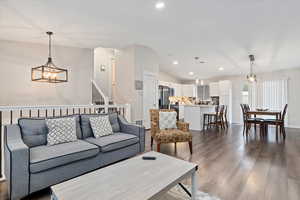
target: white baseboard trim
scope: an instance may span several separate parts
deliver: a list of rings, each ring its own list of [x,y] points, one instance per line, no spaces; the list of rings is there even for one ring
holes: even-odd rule
[[[300,129],[300,126],[294,125],[289,125],[286,127],[291,128],[295,128]]]

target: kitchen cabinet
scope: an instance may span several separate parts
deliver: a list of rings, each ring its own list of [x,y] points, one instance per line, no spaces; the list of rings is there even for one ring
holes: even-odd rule
[[[218,96],[219,96],[219,82],[213,82],[209,84],[209,93],[211,97]]]
[[[197,87],[197,96],[199,99],[200,100],[209,100],[210,98],[210,92],[209,85],[200,85],[198,86]]]

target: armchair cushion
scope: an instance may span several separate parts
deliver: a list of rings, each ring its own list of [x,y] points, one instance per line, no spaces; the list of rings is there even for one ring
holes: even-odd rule
[[[189,132],[185,132],[178,129],[170,129],[166,130],[161,130],[157,133],[155,134],[154,138],[157,143],[167,143],[184,142],[188,142],[192,141],[192,134]]]
[[[89,143],[82,140],[78,140],[70,143],[64,143],[51,146],[44,145],[36,147],[30,148],[30,173],[36,173],[60,166],[65,165],[69,163],[88,158],[97,155],[99,152],[99,148],[95,145]]]
[[[133,135],[122,133],[118,132],[120,133],[115,133],[111,135],[104,136],[99,138],[90,137],[85,140],[87,141],[98,146],[100,148],[101,152],[107,152],[115,150],[138,143],[139,142],[139,138],[134,135]]]

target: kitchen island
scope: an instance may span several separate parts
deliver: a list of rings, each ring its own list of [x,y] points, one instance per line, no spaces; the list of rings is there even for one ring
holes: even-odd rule
[[[191,130],[195,130],[200,131],[203,129],[203,117],[204,113],[211,113],[215,112],[215,105],[184,105],[184,121],[188,123]]]

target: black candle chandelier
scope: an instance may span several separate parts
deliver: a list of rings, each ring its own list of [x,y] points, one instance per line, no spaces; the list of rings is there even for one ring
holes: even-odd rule
[[[52,62],[51,51],[51,37],[53,34],[53,32],[46,32],[49,38],[49,54],[47,64],[32,68],[31,73],[31,77],[32,81],[45,82],[52,83],[56,83],[67,82],[68,80],[68,71],[69,70],[56,67],[54,63]]]

